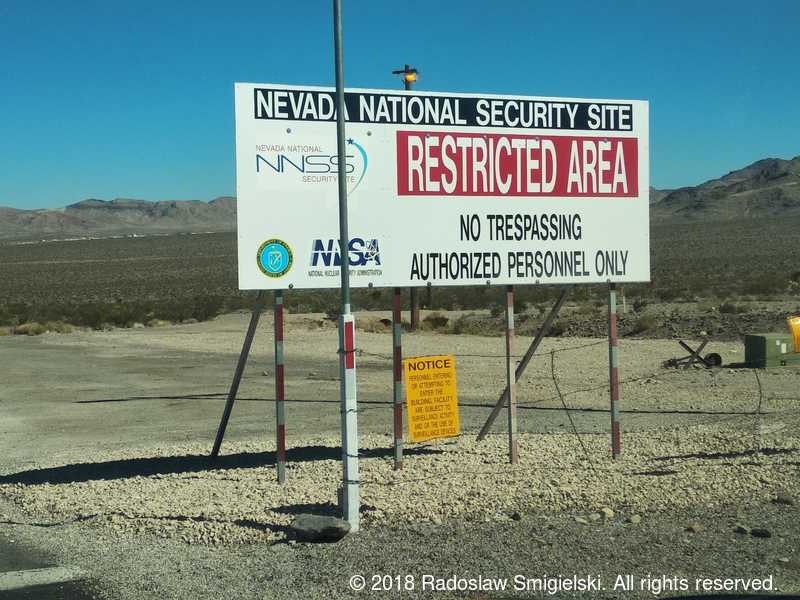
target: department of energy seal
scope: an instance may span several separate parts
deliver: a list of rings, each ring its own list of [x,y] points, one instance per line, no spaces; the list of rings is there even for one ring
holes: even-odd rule
[[[293,256],[290,247],[283,241],[279,239],[270,239],[261,244],[257,252],[257,263],[260,270],[269,277],[277,278],[286,274],[291,268],[293,261]]]

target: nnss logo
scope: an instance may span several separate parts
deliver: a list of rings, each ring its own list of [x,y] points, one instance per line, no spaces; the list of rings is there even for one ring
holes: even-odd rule
[[[338,174],[341,157],[337,154],[323,152],[321,147],[312,145],[307,146],[275,144],[262,146],[255,156],[255,172],[260,175],[275,175],[300,177],[300,182],[310,184],[333,182]],[[351,137],[346,143],[356,152],[346,154],[344,158],[345,175],[350,193],[354,192],[365,177],[368,167],[368,156],[364,147]]]
[[[366,240],[361,238],[352,238],[348,245],[348,262],[351,267],[361,267],[371,264],[375,266],[381,266],[379,244],[377,239]],[[339,240],[331,239],[325,240],[317,239],[312,242],[312,250],[310,263],[312,267],[320,267],[341,266],[341,257]]]

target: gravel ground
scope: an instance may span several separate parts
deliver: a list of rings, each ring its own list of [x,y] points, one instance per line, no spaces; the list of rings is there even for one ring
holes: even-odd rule
[[[626,435],[624,459],[615,461],[607,457],[605,436],[584,435],[580,442],[573,434],[526,434],[519,439],[523,461],[517,466],[506,465],[506,442],[500,435],[478,444],[473,436],[411,447],[404,470],[394,471],[389,438],[362,438],[362,508],[365,528],[451,521],[505,522],[531,511],[590,515],[607,506],[622,518],[670,509],[691,511],[701,504],[706,508],[719,507],[735,495],[797,496],[800,489],[798,474],[798,439],[794,422],[789,433],[772,434],[762,453],[752,453],[752,439],[745,427],[700,425],[691,431],[671,430]],[[203,545],[285,540],[285,528],[296,513],[305,512],[336,514],[336,493],[341,480],[340,451],[334,438],[309,438],[293,448],[287,484],[280,486],[274,481],[274,449],[257,444],[230,444],[222,466],[209,465],[201,445],[157,449],[148,456],[126,453],[90,456],[91,462],[34,469],[0,479],[0,493],[38,522],[73,520],[101,529],[102,535],[149,534]]]
[[[115,373],[138,372],[132,358],[144,353],[198,363],[213,348],[208,365],[231,360],[240,343],[245,316],[232,314],[214,322],[170,328],[52,336],[37,340],[0,340],[18,356],[77,354],[87,363],[78,388],[61,386],[41,372],[38,389],[62,389],[56,398],[17,381],[0,396],[3,422],[15,424],[2,443],[6,458],[0,466],[0,534],[23,546],[45,548],[56,560],[84,568],[92,575],[96,594],[111,598],[320,598],[385,597],[390,592],[349,590],[351,575],[392,574],[413,576],[413,597],[465,597],[465,592],[421,590],[422,575],[486,577],[599,574],[607,589],[583,594],[588,597],[654,597],[650,590],[612,591],[615,575],[691,577],[772,577],[781,592],[800,592],[800,550],[797,546],[800,491],[798,369],[753,371],[734,369],[674,371],[659,366],[680,349],[670,340],[629,340],[622,343],[623,413],[623,457],[616,462],[609,459],[605,347],[601,340],[581,338],[549,339],[520,387],[521,464],[508,466],[502,417],[487,441],[477,444],[474,435],[503,383],[502,339],[423,333],[404,336],[405,354],[457,353],[464,436],[409,448],[404,471],[393,472],[389,432],[391,376],[385,354],[391,342],[385,334],[359,333],[360,365],[363,530],[332,546],[299,544],[287,539],[285,527],[298,512],[333,513],[340,477],[336,367],[323,359],[335,350],[335,331],[315,317],[291,316],[287,334],[288,398],[323,401],[289,403],[289,471],[286,485],[275,483],[272,418],[258,402],[259,423],[233,419],[223,458],[211,465],[206,457],[219,406],[194,414],[202,392],[197,388],[176,400],[167,381],[183,377],[170,361],[151,385],[147,413],[141,420],[131,402],[111,402]],[[271,323],[267,318],[241,393],[269,406]],[[157,428],[164,419],[180,420],[181,410],[187,419],[183,442]],[[729,363],[742,360],[738,344],[720,342],[711,347]],[[578,432],[576,437],[553,383],[552,367]],[[91,367],[99,356],[120,367],[101,374]],[[110,431],[113,438],[90,444],[97,427]],[[540,593],[515,593],[471,597],[542,597]],[[237,405],[236,414],[249,417],[253,408]],[[203,420],[204,429],[193,429],[194,419]],[[528,340],[519,339],[519,354]]]

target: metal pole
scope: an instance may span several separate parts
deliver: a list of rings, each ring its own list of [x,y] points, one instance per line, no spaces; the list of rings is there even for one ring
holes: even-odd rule
[[[553,321],[559,312],[566,298],[569,289],[564,287],[556,303],[540,328],[537,334],[516,369],[515,374],[515,381],[519,380],[549,329]],[[508,400],[508,388],[507,386],[493,408],[486,422],[479,433],[476,441],[482,441],[488,433],[495,420]]]
[[[517,416],[516,385],[516,377],[513,356],[513,345],[515,324],[514,321],[514,289],[512,285],[506,287],[506,319],[507,323],[506,334],[506,369],[508,396],[509,459],[511,464],[518,464]]]
[[[284,325],[283,296],[281,290],[275,290],[274,295],[274,309],[275,379],[276,401],[276,454],[277,476],[278,483],[284,483],[286,475],[286,448],[285,425],[285,380],[284,357]]]
[[[401,323],[401,288],[394,288],[393,307],[392,315],[393,319],[393,382],[394,404],[394,469],[399,470],[403,468],[403,450],[404,440],[403,417],[403,389],[402,385],[403,373],[401,337],[402,330]]]
[[[341,311],[339,323],[339,340],[343,481],[340,505],[343,518],[349,522],[352,532],[358,531],[360,523],[360,496],[358,451],[355,347],[354,341],[355,323],[351,313],[349,279],[349,261],[345,259],[341,261]],[[338,171],[339,220],[340,228],[340,255],[346,258],[349,238],[348,225],[346,176],[345,122],[345,104],[343,64],[341,0],[333,0],[334,40],[336,91],[337,133]]]
[[[222,443],[238,390],[239,386],[247,361],[264,302],[264,298],[265,292],[262,290],[257,294],[250,321],[239,357],[219,427],[211,454],[212,459],[217,457]]]
[[[609,283],[608,325],[609,331],[609,369],[610,391],[611,434],[612,458],[618,458],[621,452],[619,413],[619,377],[618,368],[619,364],[618,349],[618,326],[616,296],[616,287],[615,283]]]
[[[420,316],[418,290],[414,287],[410,287],[410,327],[411,331],[417,331],[419,327]],[[405,76],[403,77],[404,89],[409,92],[412,88],[412,81]],[[411,68],[407,63],[404,67],[405,72],[409,72]]]
[[[420,315],[418,291],[416,287],[410,287],[410,329],[413,331],[417,331],[419,327]]]

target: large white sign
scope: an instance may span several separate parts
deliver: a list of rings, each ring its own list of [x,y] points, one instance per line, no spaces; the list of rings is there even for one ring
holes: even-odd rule
[[[426,93],[385,90],[350,90],[346,92],[347,152],[343,159],[337,155],[334,89],[241,83],[235,85],[239,282],[242,289],[328,288],[339,287],[338,160],[346,161],[350,242],[347,255],[353,287],[501,284],[566,284],[649,281],[649,192],[648,103],[639,101]]]

